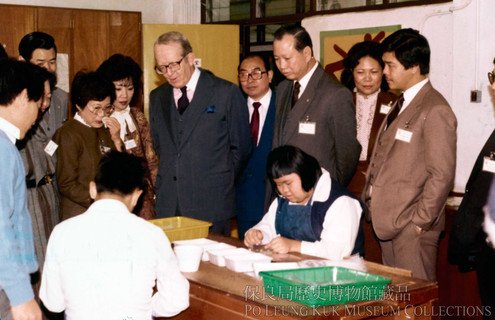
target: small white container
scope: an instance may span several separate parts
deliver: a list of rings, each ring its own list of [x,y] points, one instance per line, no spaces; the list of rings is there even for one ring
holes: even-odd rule
[[[224,257],[227,255],[240,254],[244,254],[249,253],[249,250],[248,250],[244,248],[228,248],[230,249],[225,249],[207,250],[207,251],[209,255],[209,259],[212,264],[223,267],[225,266],[225,261]]]
[[[260,253],[249,252],[248,254],[237,254],[227,255],[224,257],[226,266],[227,268],[236,272],[253,272],[253,263],[261,263],[259,262],[269,263],[272,259],[271,257]]]
[[[199,239],[182,240],[178,240],[173,242],[174,246],[187,245],[193,245],[201,247],[203,250],[202,260],[204,261],[208,261],[208,256],[205,250],[205,248],[212,245],[216,245],[220,244],[219,242],[205,238],[197,238]]]
[[[204,252],[202,257],[202,261],[209,261],[209,256],[208,251],[210,250],[229,249],[233,249],[237,248],[235,246],[220,242],[216,242],[218,243],[208,244],[204,246],[203,245]]]
[[[202,247],[193,245],[180,245],[174,247],[174,252],[177,258],[179,269],[182,272],[196,272],[199,268],[201,258],[203,251]]]

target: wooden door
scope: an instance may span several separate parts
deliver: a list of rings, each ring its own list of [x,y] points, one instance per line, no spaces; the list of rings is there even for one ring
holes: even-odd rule
[[[17,58],[19,56],[18,49],[18,44],[23,36],[31,32],[35,31],[35,10],[33,7],[29,7],[10,5],[0,5],[0,42],[5,48],[9,56]]]
[[[109,36],[110,42],[110,49],[109,56],[115,53],[120,53],[131,57],[142,67],[142,51],[141,22],[141,14],[134,12],[109,12],[110,32]]]
[[[108,12],[91,10],[73,10],[73,51],[71,64],[75,73],[83,69],[93,71],[108,57],[110,45],[109,32],[109,17]]]

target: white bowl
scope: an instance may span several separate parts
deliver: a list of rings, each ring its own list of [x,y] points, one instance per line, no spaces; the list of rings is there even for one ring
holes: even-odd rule
[[[226,266],[227,268],[236,272],[253,272],[253,263],[257,263],[262,262],[267,263],[271,261],[272,257],[259,253],[250,252],[247,254],[237,254],[227,255],[224,257]]]
[[[209,257],[210,262],[218,266],[224,267],[225,265],[225,261],[224,257],[227,255],[240,254],[244,254],[249,253],[249,250],[248,250],[244,248],[230,248],[228,249],[221,249],[207,250]]]
[[[201,247],[203,249],[202,260],[204,261],[208,261],[208,255],[206,254],[205,247],[207,247],[213,245],[219,244],[219,242],[205,238],[197,238],[199,239],[183,240],[178,240],[173,242],[174,246],[187,245],[193,245]]]
[[[209,256],[208,251],[214,250],[225,249],[232,249],[236,248],[235,246],[220,242],[216,242],[218,243],[208,244],[204,246],[203,245],[204,252],[202,257],[202,261],[209,261]]]

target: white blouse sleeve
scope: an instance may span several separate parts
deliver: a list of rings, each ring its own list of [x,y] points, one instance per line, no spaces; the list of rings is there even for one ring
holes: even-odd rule
[[[252,229],[256,229],[262,231],[263,237],[262,244],[266,244],[270,242],[274,238],[277,236],[275,228],[275,219],[278,206],[278,198],[275,198],[269,208],[267,213],[264,216],[261,221],[250,229],[248,231]]]
[[[353,250],[359,226],[362,210],[358,201],[347,196],[340,196],[327,211],[325,217],[323,224],[323,228],[320,241],[313,242],[301,241],[301,253],[326,258],[332,260],[339,260],[350,255]]]

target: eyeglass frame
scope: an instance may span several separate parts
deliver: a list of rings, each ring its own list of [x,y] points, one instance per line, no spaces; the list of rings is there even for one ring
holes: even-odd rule
[[[93,115],[100,116],[110,116],[115,109],[115,108],[116,107],[111,104],[109,104],[109,105],[103,108],[101,107],[96,108],[92,106],[88,105],[86,107]]]
[[[488,78],[490,85],[493,85],[495,82],[495,71],[491,71],[493,72],[488,72]]]
[[[180,60],[173,62],[170,63],[166,65],[155,65],[155,72],[157,72],[159,74],[163,75],[167,73],[167,70],[171,70],[171,72],[176,72],[180,70],[181,68],[181,64],[184,59],[187,55],[184,55]],[[177,69],[173,70],[168,68],[175,68],[176,65],[177,67]],[[160,69],[165,68],[165,72],[164,72]]]
[[[263,75],[263,74],[268,73],[268,70],[262,71],[261,69],[257,68],[252,71],[248,73],[247,71],[238,73],[238,75],[239,81],[243,82],[247,82],[249,79],[250,76],[253,81],[262,79]],[[258,73],[259,71],[259,78],[255,78],[253,75],[254,72]],[[245,78],[243,81],[241,78],[241,74],[243,73],[245,74]]]

